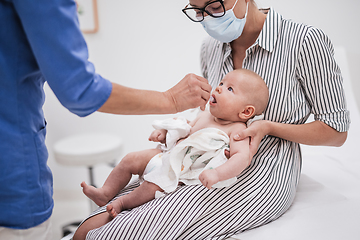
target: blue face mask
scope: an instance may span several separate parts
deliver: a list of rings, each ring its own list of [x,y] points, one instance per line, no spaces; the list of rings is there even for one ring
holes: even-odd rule
[[[237,18],[234,13],[233,10],[238,0],[234,4],[233,8],[225,12],[225,15],[219,18],[215,18],[208,15],[204,19],[201,23],[207,33],[212,37],[222,42],[227,43],[231,42],[239,37],[242,33],[246,22],[246,18],[248,10],[248,2],[247,5],[247,9],[244,18],[240,19]]]

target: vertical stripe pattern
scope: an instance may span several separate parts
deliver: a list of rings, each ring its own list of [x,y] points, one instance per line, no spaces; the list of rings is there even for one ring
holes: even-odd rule
[[[175,192],[154,200],[132,210],[124,211],[108,224],[89,232],[87,239],[141,239],[145,240],[156,239],[187,239],[191,240],[208,239],[225,239],[233,235],[268,223],[278,218],[289,208],[295,196],[301,168],[301,154],[299,144],[267,135],[262,141],[249,167],[238,176],[238,181],[229,187],[209,190],[201,185],[179,187]],[[265,119],[277,122],[292,124],[303,124],[312,112],[316,119],[324,122],[339,131],[347,131],[349,127],[349,114],[346,109],[341,74],[333,56],[334,51],[330,41],[324,33],[313,27],[294,23],[284,19],[272,9],[270,9],[262,31],[254,45],[247,49],[243,67],[254,71],[260,75],[269,87],[270,96],[268,106],[264,113]],[[215,89],[222,78],[233,69],[230,45],[208,38],[204,43],[201,50],[201,64],[204,76]],[[122,191],[119,195],[126,194],[140,183],[135,183]],[[106,211],[104,206],[92,214]]]

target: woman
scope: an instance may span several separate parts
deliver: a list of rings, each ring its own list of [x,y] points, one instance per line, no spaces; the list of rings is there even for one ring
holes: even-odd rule
[[[255,71],[265,80],[270,92],[269,104],[264,114],[264,120],[254,122],[251,126],[239,134],[239,139],[251,136],[252,163],[238,178],[236,183],[226,188],[208,190],[202,186],[182,186],[174,193],[155,200],[140,207],[120,213],[114,220],[98,229],[89,232],[87,239],[175,239],[224,239],[244,231],[266,224],[280,217],[290,206],[294,199],[301,169],[301,153],[299,144],[335,146],[340,146],[345,142],[350,121],[345,105],[341,73],[334,59],[332,43],[323,32],[315,28],[286,20],[272,9],[259,10],[253,0],[218,0],[210,2],[206,0],[191,0],[183,11],[191,20],[201,23],[210,36],[202,45],[201,58],[203,74],[214,89],[227,73],[234,69],[245,68]],[[101,208],[79,228],[78,232],[86,232],[103,224],[93,224],[97,221],[107,222],[105,210]],[[311,112],[315,115],[315,122],[305,123]],[[131,185],[122,195],[131,190]]]

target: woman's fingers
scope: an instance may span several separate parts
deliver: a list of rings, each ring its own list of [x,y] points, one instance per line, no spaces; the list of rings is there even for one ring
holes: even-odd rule
[[[248,137],[250,138],[250,150],[251,158],[255,155],[257,151],[261,141],[268,133],[269,129],[265,126],[269,126],[267,125],[266,125],[269,121],[262,120],[258,120],[258,121],[253,122],[249,127],[242,131],[235,134],[234,133],[233,139],[236,141],[240,141]]]

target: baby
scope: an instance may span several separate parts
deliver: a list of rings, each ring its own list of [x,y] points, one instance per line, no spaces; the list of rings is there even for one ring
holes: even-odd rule
[[[181,131],[188,127],[187,133],[178,136],[184,137],[169,143],[170,133],[176,128],[157,129],[150,135],[149,140],[156,142],[167,143],[166,147],[170,148],[165,151],[158,149],[152,149],[131,153],[124,157],[110,174],[101,189],[90,186],[83,182],[81,184],[84,194],[94,201],[98,206],[105,206],[122,189],[127,185],[134,173],[140,175],[143,181],[140,186],[130,193],[119,197],[107,206],[107,211],[112,218],[125,209],[130,209],[141,205],[155,198],[157,191],[169,193],[175,190],[179,183],[184,184],[202,184],[207,188],[228,186],[236,181],[236,177],[251,163],[248,138],[241,141],[234,141],[232,135],[245,129],[247,121],[257,115],[261,115],[267,105],[269,94],[268,89],[262,78],[254,72],[244,69],[238,69],[227,74],[213,93],[209,102],[210,111],[201,112],[191,123],[181,123],[181,119],[172,119],[175,123],[186,126]],[[230,155],[228,160],[225,155],[225,149],[229,149]],[[165,126],[170,125],[167,121]]]

